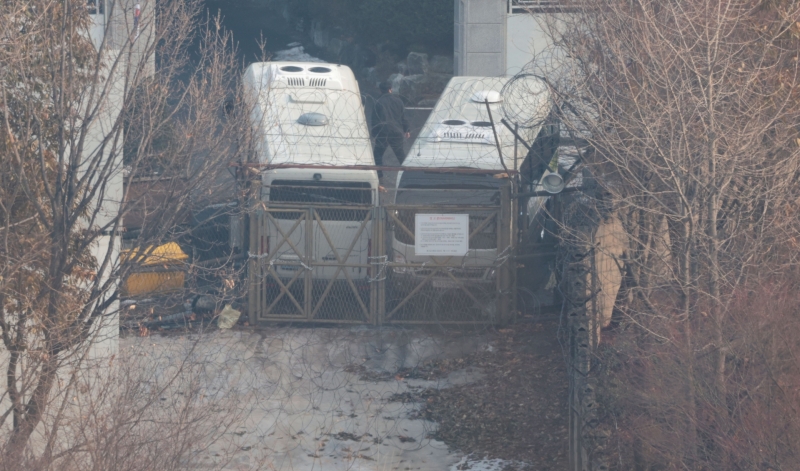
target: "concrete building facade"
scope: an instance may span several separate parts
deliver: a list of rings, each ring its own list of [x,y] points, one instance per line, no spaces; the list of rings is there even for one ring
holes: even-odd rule
[[[104,191],[98,193],[96,204],[99,211],[90,223],[96,228],[108,227],[118,218],[123,195],[123,159],[121,141],[112,146],[107,143],[107,137],[116,133],[127,85],[144,60],[144,66],[139,73],[152,74],[154,67],[154,57],[145,57],[144,52],[152,42],[155,0],[87,0],[87,11],[92,21],[88,32],[91,39],[103,58],[101,65],[105,70],[107,85],[97,87],[97,95],[90,102],[98,104],[97,112],[87,131],[82,158],[89,160],[99,153],[103,153],[103,159],[112,159],[108,173],[100,177],[105,179]],[[114,302],[108,309],[107,315],[102,322],[97,323],[98,331],[90,350],[90,357],[100,359],[113,355],[118,351],[119,328],[119,302]],[[96,241],[92,248],[95,257],[99,264],[111,254],[111,263],[97,274],[103,281],[114,275],[119,266],[120,236],[105,231]],[[100,181],[91,183],[100,187]]]
[[[548,47],[548,40],[541,23],[544,15],[553,15],[560,11],[558,0],[455,0],[455,30],[454,65],[455,75],[468,76],[499,76],[516,74]]]

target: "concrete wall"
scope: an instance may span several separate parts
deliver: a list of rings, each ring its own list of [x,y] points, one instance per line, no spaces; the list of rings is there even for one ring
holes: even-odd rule
[[[154,70],[154,59],[152,55],[145,58],[145,52],[154,40],[154,15],[156,0],[89,0],[88,11],[92,20],[89,30],[90,36],[96,47],[100,47],[105,39],[104,50],[123,51],[126,55],[130,52],[131,64],[139,64],[143,59],[147,59],[145,73],[150,75]],[[139,10],[138,21],[134,20],[137,5]],[[129,43],[133,45],[132,49],[127,49]],[[136,66],[128,68],[136,71]]]
[[[505,55],[506,39],[506,11],[507,5],[505,0],[455,0],[455,46],[454,50],[455,66],[455,75],[470,76],[497,76],[504,75],[506,70],[506,59]]]
[[[549,45],[545,32],[539,22],[541,16],[547,13],[526,13],[509,14],[507,18],[507,29],[505,50],[506,64],[506,74],[511,75],[517,74],[539,54],[543,53]]]
[[[106,73],[105,80],[109,81],[108,87],[98,87],[98,95],[91,100],[99,105],[96,116],[89,126],[84,145],[84,158],[90,159],[102,152],[104,159],[113,159],[108,175],[103,176],[106,182],[103,192],[98,193],[95,204],[98,211],[94,220],[86,222],[98,228],[107,228],[118,216],[123,193],[123,160],[121,139],[106,144],[104,140],[115,132],[125,93],[126,84],[133,74],[150,75],[154,70],[154,56],[144,56],[154,41],[154,22],[155,0],[91,0],[88,8],[92,23],[89,29],[89,35],[98,50],[102,47],[103,67]],[[115,302],[108,310],[107,316],[95,324],[95,337],[91,343],[88,358],[97,360],[114,356],[118,350],[119,326],[119,303]],[[119,266],[120,238],[107,233],[97,239],[91,248],[99,266],[108,258],[109,264],[97,274],[103,283],[115,274]],[[134,19],[138,10],[138,21]]]
[[[85,138],[84,153],[86,159],[91,159],[101,153],[105,161],[113,159],[107,173],[101,177],[105,182],[104,191],[98,193],[96,203],[97,213],[92,223],[96,228],[108,228],[118,217],[123,195],[123,166],[122,141],[118,140],[104,146],[103,141],[115,132],[124,97],[125,73],[124,69],[106,77],[109,82],[106,93],[100,94],[95,100],[100,104],[96,117],[90,124]],[[114,302],[109,308],[105,317],[95,324],[96,336],[90,347],[89,359],[108,358],[117,353],[119,332],[119,302]],[[109,229],[105,229],[107,234],[98,237],[90,249],[99,266],[97,275],[103,283],[115,275],[119,267],[120,236],[111,237]],[[105,51],[106,63],[114,62],[119,51]],[[91,185],[101,187],[102,181],[93,181]],[[100,266],[107,258],[108,264],[103,270]]]
[[[496,76],[517,74],[536,57],[538,61],[550,45],[542,25],[545,18],[556,19],[561,15],[556,8],[547,7],[538,9],[515,7],[507,0],[455,0],[455,44],[454,48],[455,68],[455,75],[466,76]]]

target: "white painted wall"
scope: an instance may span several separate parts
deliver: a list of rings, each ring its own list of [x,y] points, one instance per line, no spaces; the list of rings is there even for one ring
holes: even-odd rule
[[[89,4],[89,12],[92,23],[88,32],[96,47],[103,46],[106,68],[106,78],[109,82],[109,88],[98,87],[100,93],[106,93],[101,97],[96,97],[94,101],[100,103],[99,113],[91,124],[84,145],[84,153],[87,158],[97,154],[104,140],[113,132],[120,114],[125,92],[126,76],[136,70],[142,61],[146,61],[145,74],[154,73],[154,56],[144,57],[144,51],[152,42],[155,0],[93,0]],[[104,228],[117,217],[124,192],[123,181],[123,167],[122,140],[121,136],[110,144],[106,142],[105,159],[114,158],[104,193],[97,195],[96,207],[99,211],[95,220],[90,222],[96,227]],[[105,318],[97,325],[96,340],[90,349],[90,357],[98,359],[115,355],[118,351],[119,329],[119,303],[114,303],[109,309]],[[110,264],[97,275],[103,283],[117,271],[119,263],[120,238],[108,234],[100,237],[91,249],[100,264],[108,257],[110,247]],[[110,72],[114,63],[118,64],[113,73]],[[115,146],[112,155],[109,145]],[[134,20],[138,9],[138,21]]]
[[[59,371],[59,377],[51,392],[51,405],[31,438],[32,451],[37,452],[43,449],[49,428],[55,424],[84,423],[95,418],[85,413],[90,410],[102,417],[102,407],[109,407],[114,399],[108,388],[118,385],[117,369],[121,363],[119,341],[119,303],[114,303],[107,311],[107,315],[95,324],[88,348],[81,349],[67,361],[74,362],[75,368],[65,367]],[[91,23],[86,33],[97,48],[106,40],[104,50],[105,64],[111,64],[117,60],[131,41],[136,41],[130,63],[123,65],[115,74],[107,73],[102,76],[110,82],[107,95],[94,97],[94,103],[100,102],[99,112],[89,126],[81,158],[85,160],[97,154],[104,139],[112,131],[121,111],[127,73],[142,60],[148,61],[144,73],[153,73],[154,57],[146,57],[141,53],[151,38],[152,30],[148,28],[152,23],[155,0],[97,0],[94,5],[87,5]],[[111,177],[107,179],[105,192],[96,196],[95,208],[99,208],[98,217],[92,221],[85,219],[84,224],[102,228],[117,216],[123,193],[123,171],[122,141],[119,137],[114,154],[107,148],[102,152],[105,159],[113,159]],[[97,238],[90,250],[98,262],[109,259],[111,264],[96,275],[104,282],[115,274],[119,263],[120,239],[108,233]],[[69,427],[65,427],[57,442],[53,444],[55,451],[73,446],[76,436],[70,434]],[[133,25],[133,6],[140,2],[141,9],[139,38],[135,37]],[[12,423],[8,420],[0,426],[0,443],[4,442]],[[7,366],[9,357],[8,352],[0,348],[0,366]],[[2,395],[0,390],[0,410],[7,410],[9,403],[8,395]]]
[[[549,45],[545,32],[539,22],[543,14],[520,13],[507,15],[507,29],[505,49],[506,67],[506,75],[512,75],[517,74],[539,54],[543,53]]]
[[[87,7],[90,17],[92,21],[89,32],[91,39],[97,48],[100,44],[104,36],[107,22],[106,19],[106,11],[105,4],[106,0],[89,0]]]
[[[538,60],[550,45],[543,26],[543,20],[557,18],[559,14],[548,8],[532,11],[528,8],[514,7],[509,0],[455,0],[455,14],[454,63],[455,75],[464,76],[482,76],[491,77],[517,74],[537,56]]]
[[[103,143],[114,131],[114,127],[121,111],[124,94],[125,76],[124,69],[109,75],[107,79],[111,82],[107,93],[100,102],[100,108],[94,121],[90,124],[84,144],[84,154],[88,159],[103,151],[103,157],[110,165],[110,173],[101,177],[106,183],[104,192],[98,193],[96,203],[97,213],[94,221],[86,221],[96,228],[105,230],[106,234],[99,237],[92,247],[92,252],[99,266],[107,260],[108,264],[104,267],[99,267],[98,274],[101,283],[105,283],[117,271],[119,264],[120,236],[111,237],[113,223],[118,216],[123,196],[123,161],[121,137],[106,144],[105,150],[101,147]],[[99,359],[110,357],[118,352],[119,330],[119,303],[115,302],[109,308],[104,316],[96,326],[95,339],[92,343],[89,354],[90,358]],[[106,63],[110,63],[118,56],[119,51],[109,51],[106,57]],[[101,187],[102,181],[94,181],[89,186]]]

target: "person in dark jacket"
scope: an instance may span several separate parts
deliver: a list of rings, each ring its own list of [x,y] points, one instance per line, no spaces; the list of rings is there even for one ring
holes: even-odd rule
[[[372,115],[372,133],[375,138],[374,153],[375,164],[379,166],[383,166],[383,155],[387,148],[391,147],[401,165],[405,157],[403,148],[404,138],[410,138],[409,126],[404,114],[404,104],[400,98],[392,94],[392,88],[389,82],[379,84],[382,94],[374,104]],[[378,172],[381,177],[382,172]]]

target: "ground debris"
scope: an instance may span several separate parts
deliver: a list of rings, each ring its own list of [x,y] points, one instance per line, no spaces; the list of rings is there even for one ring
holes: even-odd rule
[[[421,402],[420,408],[410,417],[438,422],[439,426],[434,436],[456,450],[477,455],[523,463],[537,470],[565,469],[567,465],[567,422],[566,405],[568,384],[565,365],[556,341],[556,326],[535,324],[531,325],[519,325],[498,332],[492,343],[493,349],[476,353],[461,359],[457,368],[470,366],[482,368],[486,375],[476,382],[450,388],[438,389],[433,388],[396,394],[387,399],[393,402]]]
[[[387,402],[411,403],[424,402],[435,396],[438,390],[434,389],[422,389],[417,391],[412,390],[399,393],[395,393],[386,398]]]
[[[362,438],[362,436],[356,435],[352,433],[346,432],[339,432],[331,436],[334,437],[332,438],[342,441],[349,441],[347,440],[356,441],[360,441]]]
[[[360,364],[353,364],[347,365],[344,369],[346,372],[359,375],[359,380],[367,382],[381,382],[394,380],[399,381],[410,379],[425,380],[429,381],[443,379],[452,372],[468,366],[466,358],[459,358],[457,359],[448,359],[436,361],[430,361],[411,368],[402,368],[394,372],[384,371],[373,371]]]

